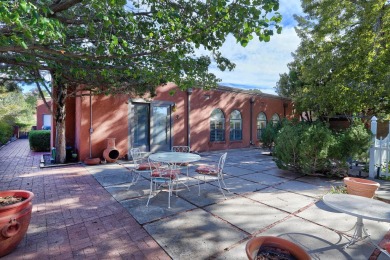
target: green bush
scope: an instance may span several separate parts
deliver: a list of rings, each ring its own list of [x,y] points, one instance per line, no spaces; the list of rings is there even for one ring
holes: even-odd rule
[[[40,152],[45,151],[50,151],[50,130],[33,130],[29,132],[29,139],[30,149],[34,151]]]
[[[369,149],[371,144],[371,133],[364,125],[361,121],[355,120],[349,128],[342,132],[336,134],[337,141],[332,149],[332,157],[337,160],[344,161],[353,159],[363,161],[367,160],[368,154]]]
[[[261,141],[262,142],[262,146],[271,150],[274,145],[275,140],[279,131],[281,128],[281,123],[275,124],[274,125],[273,121],[269,121],[264,129],[262,129],[260,142]]]
[[[334,133],[323,123],[308,123],[304,122],[296,123],[291,122],[284,125],[278,134],[275,142],[275,146],[273,154],[275,162],[279,168],[284,169],[293,170],[300,173],[309,175],[316,174],[323,174],[329,176],[337,175],[338,176],[345,176],[348,172],[348,166],[347,161],[352,158],[359,159],[367,155],[370,144],[370,133],[361,122],[356,122],[349,128],[342,132]]]
[[[276,163],[279,168],[293,170],[305,174],[313,174],[317,172],[321,172],[326,171],[329,164],[328,155],[329,149],[335,141],[331,131],[323,123],[310,123],[304,122],[294,123],[292,122],[284,124],[275,141],[275,146],[273,155]]]
[[[13,132],[13,127],[7,123],[3,121],[0,121],[0,145],[2,145],[8,142],[12,136]]]

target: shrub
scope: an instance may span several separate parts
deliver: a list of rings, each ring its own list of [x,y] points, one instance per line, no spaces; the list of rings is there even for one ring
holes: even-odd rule
[[[31,150],[39,152],[44,151],[50,151],[50,130],[33,130],[29,132],[29,140],[30,148]]]
[[[367,158],[371,142],[371,132],[366,128],[362,122],[355,120],[351,126],[343,132],[336,134],[337,141],[334,146],[332,150],[332,157],[338,160],[345,161],[349,159],[363,160]]]
[[[278,132],[281,128],[281,123],[275,124],[274,125],[273,121],[269,121],[265,128],[263,130],[262,128],[261,137],[262,146],[271,150],[274,145],[275,140],[277,136]]]
[[[13,127],[7,123],[3,121],[0,121],[0,145],[4,144],[8,142],[12,136],[13,132]]]
[[[288,123],[283,126],[278,135],[275,141],[275,145],[273,153],[277,166],[282,169],[288,169],[296,171],[300,171],[299,162],[299,143],[301,139],[301,132],[304,128],[304,124],[298,124]]]
[[[313,123],[302,122],[298,123],[288,123],[283,126],[276,139],[274,152],[275,162],[279,168],[293,170],[305,174],[311,174],[325,171],[329,163],[328,157],[329,149],[334,141],[331,131],[322,123]]]
[[[285,124],[278,134],[275,143],[274,154],[274,160],[279,168],[293,170],[305,174],[322,174],[330,176],[334,175],[341,176],[345,176],[348,171],[348,167],[347,160],[351,158],[358,158],[366,155],[370,144],[370,133],[361,122],[355,122],[351,127],[342,132],[334,133],[323,123],[309,123],[301,122],[299,123],[289,123]]]

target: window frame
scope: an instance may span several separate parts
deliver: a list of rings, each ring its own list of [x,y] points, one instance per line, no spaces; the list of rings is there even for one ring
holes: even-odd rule
[[[229,121],[230,119],[230,128],[229,135],[230,141],[241,141],[242,139],[242,119],[241,112],[238,110],[233,110],[230,114]]]
[[[280,118],[279,114],[275,113],[274,113],[271,118],[271,120],[274,126],[280,123]],[[277,117],[277,120],[274,119]]]
[[[256,123],[257,127],[257,139],[260,140],[261,140],[261,137],[262,129],[265,129],[267,125],[267,116],[265,112],[261,111],[262,112],[258,112],[260,113],[258,114]],[[263,115],[264,116],[264,120],[260,119],[260,115]],[[260,125],[260,129],[259,126],[259,124]],[[263,124],[263,127],[261,127],[262,126]]]
[[[222,110],[218,108],[216,108],[211,112],[210,119],[210,142],[218,142],[225,141],[225,116]]]

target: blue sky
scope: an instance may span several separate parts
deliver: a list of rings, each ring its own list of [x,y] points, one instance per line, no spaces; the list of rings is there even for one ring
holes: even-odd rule
[[[291,55],[297,48],[300,42],[294,28],[296,22],[293,17],[294,14],[302,15],[301,5],[299,0],[280,0],[279,12],[282,14],[283,18],[282,22],[283,30],[280,35],[276,34],[271,37],[271,41],[266,43],[255,40],[251,41],[245,48],[236,43],[235,39],[232,37],[227,40],[221,49],[222,54],[236,64],[234,71],[228,71],[222,72],[215,68],[211,68],[210,71],[215,74],[218,78],[222,79],[221,85],[247,89],[260,89],[263,93],[275,94],[274,88],[280,76],[278,75],[288,71],[287,64],[293,60]]]

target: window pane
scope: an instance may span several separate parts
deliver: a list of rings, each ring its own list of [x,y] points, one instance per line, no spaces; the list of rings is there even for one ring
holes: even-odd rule
[[[261,139],[261,135],[262,129],[264,129],[266,126],[267,119],[266,118],[266,114],[264,112],[260,112],[258,115],[257,120],[257,139],[259,140]]]
[[[224,135],[225,130],[224,127],[224,116],[221,110],[220,109],[216,109],[212,111],[210,118],[210,141],[223,141],[225,140]]]

